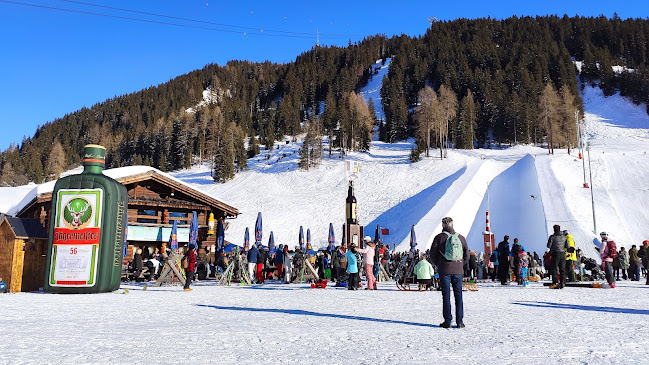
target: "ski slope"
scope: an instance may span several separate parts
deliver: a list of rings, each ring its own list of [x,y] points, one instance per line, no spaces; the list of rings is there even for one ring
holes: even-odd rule
[[[577,244],[587,256],[597,258],[598,232],[594,232],[590,189],[584,188],[584,164],[576,151],[556,150],[552,156],[543,148],[523,145],[505,149],[449,150],[448,158],[441,160],[433,150],[431,156],[413,164],[407,160],[413,140],[390,144],[374,141],[368,153],[350,152],[345,158],[363,163],[360,179],[355,183],[359,222],[366,226],[366,233],[373,237],[376,225],[389,229],[390,234],[383,238],[386,243],[401,250],[409,249],[410,226],[415,225],[419,250],[428,249],[435,234],[441,231],[441,217],[450,216],[454,218],[456,229],[467,237],[470,248],[481,252],[486,208],[490,208],[491,228],[499,242],[506,233],[512,238],[518,237],[528,250],[542,254],[554,223],[571,231]],[[214,184],[209,175],[209,168],[204,166],[174,173],[176,177],[229,202],[245,213],[231,222],[225,236],[230,241],[241,244],[245,227],[254,227],[257,212],[263,212],[265,241],[270,230],[274,232],[276,242],[296,246],[299,227],[311,228],[314,248],[326,247],[329,222],[334,224],[337,241],[341,239],[347,185],[343,157],[335,150],[330,159],[325,144],[325,157],[319,167],[304,171],[297,168],[299,142],[278,145],[271,151],[264,151],[249,162],[250,169],[239,174],[227,184]],[[607,231],[619,246],[629,247],[649,238],[649,195],[648,180],[649,120],[644,105],[635,105],[618,95],[605,98],[599,89],[586,86],[583,91],[585,106],[585,137],[591,148],[590,157],[597,231]],[[586,177],[590,175],[586,159]]]

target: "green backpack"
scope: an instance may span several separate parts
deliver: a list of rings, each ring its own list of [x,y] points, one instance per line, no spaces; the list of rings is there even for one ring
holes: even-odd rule
[[[452,261],[463,261],[463,247],[457,232],[453,234],[446,232],[442,232],[447,234],[447,240],[446,240],[444,256],[447,260]]]

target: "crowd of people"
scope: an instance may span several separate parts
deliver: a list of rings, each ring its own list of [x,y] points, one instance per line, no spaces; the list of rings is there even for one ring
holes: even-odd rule
[[[551,289],[560,289],[570,282],[605,278],[611,288],[615,288],[615,281],[630,280],[638,281],[644,276],[649,284],[647,272],[649,256],[649,241],[644,241],[639,247],[634,245],[628,250],[624,247],[618,248],[605,231],[600,234],[602,244],[600,251],[602,266],[597,265],[594,260],[583,256],[569,231],[561,229],[555,224],[552,235],[548,238],[547,250],[541,258],[536,251],[528,252],[523,244],[515,237],[511,245],[507,234],[487,258],[483,252],[477,253],[467,249],[467,258],[462,260],[462,277],[472,280],[483,279],[497,280],[504,286],[513,282],[526,287],[530,281],[538,281],[549,276],[552,280]],[[280,245],[271,252],[261,245],[253,245],[239,253],[246,264],[249,275],[253,283],[262,283],[270,279],[289,283],[298,281],[308,270],[304,267],[307,260],[320,277],[352,290],[363,289],[362,278],[366,281],[365,290],[376,290],[376,283],[382,269],[387,277],[393,278],[404,259],[411,252],[395,252],[381,242],[373,242],[369,236],[364,238],[363,247],[353,244],[347,248],[340,246],[315,251],[308,245],[305,250],[290,249],[288,245]],[[153,280],[157,278],[167,258],[167,253],[156,249],[143,248],[136,248],[133,259],[129,264],[130,279]],[[215,277],[225,271],[236,253],[221,250],[212,255],[208,251],[198,255],[195,248],[184,253],[193,252],[194,257],[191,267],[192,276],[199,280]],[[441,269],[434,261],[434,251],[417,252],[413,273],[417,282],[428,288],[435,287],[444,291],[439,275],[434,275]]]

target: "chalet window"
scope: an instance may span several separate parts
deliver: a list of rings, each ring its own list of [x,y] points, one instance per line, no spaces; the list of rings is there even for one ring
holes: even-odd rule
[[[138,217],[136,221],[139,223],[158,223],[157,214],[158,213],[154,210],[138,209],[137,214],[139,216],[150,216],[153,218],[144,218]]]
[[[188,215],[188,213],[184,212],[169,212],[169,215],[168,213],[170,223],[175,220],[178,224],[189,224]]]

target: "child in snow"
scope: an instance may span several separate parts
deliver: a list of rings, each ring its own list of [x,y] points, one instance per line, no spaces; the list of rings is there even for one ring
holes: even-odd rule
[[[528,264],[527,253],[524,246],[521,244],[521,248],[518,253],[519,260],[518,261],[518,275],[519,285],[529,286],[528,273]]]

